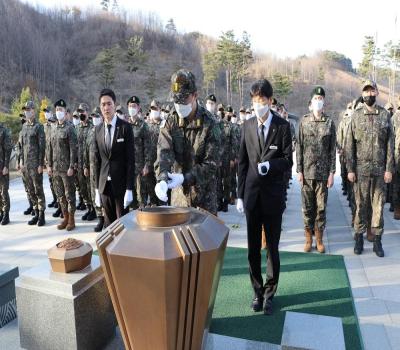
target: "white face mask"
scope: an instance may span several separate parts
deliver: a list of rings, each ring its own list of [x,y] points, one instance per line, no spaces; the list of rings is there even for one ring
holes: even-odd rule
[[[95,126],[99,125],[100,123],[101,125],[101,118],[97,117],[93,117],[95,118],[92,118],[93,124]]]
[[[56,117],[58,121],[60,121],[64,120],[65,116],[65,112],[63,111],[56,111]]]
[[[246,120],[246,114],[244,113],[240,113],[240,120],[242,121]]]
[[[123,114],[117,113],[117,117],[122,120],[124,120],[125,119]]]
[[[52,116],[50,112],[46,112],[44,113],[45,117],[46,120],[51,119]]]
[[[313,99],[311,103],[312,109],[314,111],[321,111],[324,105],[324,101],[323,100],[319,100]]]
[[[246,120],[248,120],[252,118],[254,116],[252,114],[248,113],[246,115]]]
[[[207,102],[206,104],[206,108],[210,113],[214,113],[215,111],[215,103],[211,102]]]
[[[160,111],[152,110],[151,110],[150,114],[150,118],[154,119],[155,120],[160,120]]]
[[[237,117],[231,117],[231,122],[234,124],[238,123],[237,122]]]
[[[257,118],[261,118],[268,112],[270,107],[269,106],[268,104],[264,105],[260,103],[253,103],[254,112],[257,117]]]
[[[34,115],[33,111],[25,111],[25,113],[24,113],[26,118],[28,119],[32,119]]]
[[[129,107],[128,110],[129,116],[132,117],[136,116],[138,112],[138,109],[133,107]]]
[[[76,126],[80,124],[80,120],[76,118],[73,118],[73,125]]]
[[[192,104],[190,103],[186,105],[182,104],[178,104],[174,103],[175,109],[177,113],[180,118],[185,118],[189,116],[189,115],[192,111]]]

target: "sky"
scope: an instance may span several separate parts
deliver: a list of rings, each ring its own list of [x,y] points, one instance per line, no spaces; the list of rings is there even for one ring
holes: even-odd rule
[[[242,31],[247,31],[250,35],[253,51],[260,53],[269,53],[281,58],[312,54],[320,50],[329,50],[336,51],[345,55],[353,60],[353,66],[357,66],[362,57],[361,48],[365,35],[371,35],[377,38],[378,46],[382,47],[389,40],[400,41],[400,0],[366,0],[362,1],[348,0],[325,1],[321,0],[276,0],[228,1],[206,0],[199,1],[153,0],[138,1],[126,0],[117,0],[120,8],[124,8],[129,13],[137,11],[157,13],[164,24],[172,17],[179,32],[198,31],[216,38],[224,31],[233,29],[236,35],[241,36]],[[62,2],[63,6],[77,6],[81,8],[100,8],[100,0],[68,0]],[[22,0],[26,3],[47,7],[59,7],[61,2],[53,0]]]

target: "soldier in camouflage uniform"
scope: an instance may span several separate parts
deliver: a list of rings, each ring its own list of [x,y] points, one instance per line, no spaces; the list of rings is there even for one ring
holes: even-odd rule
[[[139,118],[138,113],[140,109],[140,99],[136,96],[132,96],[127,100],[128,113],[130,117],[129,121],[132,127],[134,139],[135,161],[135,181],[134,188],[136,188],[136,195],[131,205],[133,209],[142,208],[147,205],[148,193],[146,190],[146,181],[152,167],[151,161],[150,144],[150,137],[148,124],[143,119]]]
[[[174,206],[176,201],[181,207],[184,201],[187,206],[202,208],[217,216],[216,180],[217,166],[219,161],[220,139],[220,129],[216,120],[208,111],[197,102],[197,90],[194,76],[191,72],[181,69],[172,75],[171,82],[172,95],[174,102],[174,108],[160,132],[157,149],[157,160],[155,164],[156,173],[158,182],[155,189],[156,194],[162,201],[166,202],[168,188],[173,189],[171,202]],[[176,199],[174,198],[175,192],[179,192]]]
[[[96,192],[95,165],[94,153],[91,151],[91,147],[95,133],[95,127],[103,122],[103,119],[100,114],[100,108],[96,107],[91,114],[92,120],[92,124],[88,132],[86,139],[84,150],[84,155],[83,159],[84,163],[84,170],[85,176],[87,176],[90,182],[90,193],[92,200],[92,204],[94,207],[98,222],[94,229],[95,232],[102,232],[104,225],[104,217],[102,207],[97,206],[94,201]]]
[[[52,131],[51,140],[48,148],[48,171],[51,176],[54,175],[55,186],[57,197],[63,213],[63,221],[57,227],[59,230],[66,229],[71,232],[75,227],[75,220],[74,216],[76,208],[75,183],[74,170],[77,160],[77,140],[76,131],[72,124],[65,120],[66,105],[65,101],[61,99],[55,103],[57,122]]]
[[[9,166],[12,149],[13,148],[11,138],[11,134],[9,129],[7,128],[0,122],[0,222],[2,226],[9,224],[10,220],[9,219],[10,201],[9,192]]]
[[[50,110],[51,109],[47,107],[43,109],[43,111],[45,116],[46,122],[44,125],[45,138],[46,142],[46,146],[47,148],[50,141],[52,127],[55,121],[55,120]],[[53,198],[52,202],[48,204],[48,208],[54,208],[52,207],[58,208],[58,203],[56,198],[55,189],[54,191],[53,177],[49,176],[49,180],[50,188]],[[47,166],[47,159],[45,159],[46,164]]]
[[[387,111],[375,103],[378,92],[375,82],[368,80],[362,86],[362,95],[364,103],[355,109],[346,138],[346,156],[349,181],[354,182],[354,192],[356,204],[356,211],[354,223],[355,237],[354,253],[358,255],[362,253],[364,244],[363,235],[367,229],[369,219],[368,208],[372,210],[371,222],[372,232],[375,236],[373,246],[373,250],[379,258],[384,256],[381,240],[384,228],[383,211],[385,200],[386,184],[391,182],[394,169],[393,148],[393,129]]]
[[[88,134],[93,125],[88,119],[89,106],[85,103],[81,103],[78,107],[77,111],[79,115],[80,123],[77,127],[76,125],[78,144],[78,160],[77,173],[80,191],[80,194],[87,209],[87,212],[82,216],[82,220],[92,221],[96,218],[96,214],[93,203],[90,188],[90,177],[89,164],[85,164],[85,154],[87,151],[87,142]]]
[[[240,126],[236,123],[238,122],[236,114],[233,111],[230,117],[233,137],[233,163],[234,161],[233,167],[231,171],[231,179],[230,183],[231,195],[229,200],[229,204],[234,205],[237,198],[237,187],[238,157],[240,145],[240,141],[241,131]]]
[[[26,122],[22,128],[20,140],[20,153],[19,166],[26,180],[27,189],[32,202],[35,214],[28,223],[30,225],[34,225],[43,226],[45,223],[45,218],[44,214],[45,208],[45,197],[43,187],[43,173],[46,145],[45,135],[43,125],[37,121],[34,108],[35,108],[33,101],[27,101],[23,108],[26,118]]]
[[[27,180],[25,177],[25,173],[21,173],[22,181],[23,181],[24,189],[26,193],[29,204],[28,208],[22,213],[25,215],[33,215],[35,214],[33,208],[32,199],[31,201],[30,195],[27,188]],[[19,167],[22,152],[21,147],[21,143],[22,127],[21,130],[19,133],[18,139],[16,147],[16,165],[17,170],[20,170],[20,165]],[[26,120],[25,116],[22,112],[19,116],[20,116],[21,124],[22,126],[25,124]]]
[[[219,152],[219,161],[217,165],[217,173],[216,177],[217,181],[217,211],[222,211],[223,207],[223,182],[222,159],[224,155],[224,149],[223,145],[225,144],[225,140],[224,123],[222,119],[224,112],[224,108],[222,104],[219,104],[218,107],[216,106],[216,98],[214,94],[210,94],[206,99],[206,109],[214,116],[217,121],[217,123],[220,128],[220,132],[221,136],[220,141],[221,146]],[[217,107],[218,108],[217,114],[216,112]]]
[[[326,208],[328,193],[328,188],[333,186],[336,161],[336,135],[335,126],[333,120],[324,113],[323,109],[325,98],[325,90],[321,87],[315,87],[312,92],[312,103],[313,111],[302,118],[299,127],[299,134],[296,152],[298,177],[301,185],[303,216],[304,221],[306,242],[304,248],[304,252],[310,252],[312,248],[312,238],[314,230],[316,240],[316,246],[319,253],[325,253],[325,248],[323,242],[323,235],[326,224]]]
[[[164,107],[164,112],[161,112],[161,114],[153,113],[159,111],[159,105],[157,101],[153,100],[151,103],[151,108],[149,128],[150,142],[150,160],[149,174],[145,177],[146,181],[146,190],[149,195],[150,205],[155,206],[160,205],[160,202],[155,193],[154,189],[157,182],[154,170],[154,163],[157,158],[157,146],[160,130],[165,124],[165,120],[167,116],[166,108]]]
[[[392,123],[394,131],[394,154],[395,172],[393,178],[393,188],[392,201],[394,209],[394,220],[400,220],[400,95],[398,100],[399,106],[395,112],[392,117]]]

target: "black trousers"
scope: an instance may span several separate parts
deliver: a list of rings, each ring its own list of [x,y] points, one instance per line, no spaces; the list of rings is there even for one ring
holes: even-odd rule
[[[113,193],[112,184],[111,186],[111,181],[107,181],[104,192],[101,196],[101,201],[103,206],[104,212],[104,227],[108,227],[111,223],[125,214],[128,210],[124,210],[124,194],[117,196]]]
[[[263,212],[260,200],[258,200],[257,204],[253,210],[246,213],[247,229],[248,251],[248,255],[250,278],[254,290],[255,296],[262,296],[266,299],[272,299],[277,291],[280,269],[279,244],[281,232],[282,218],[283,212],[270,214]],[[261,254],[262,232],[262,225],[264,225],[266,234],[267,250],[267,263],[266,280],[264,285],[261,269]]]

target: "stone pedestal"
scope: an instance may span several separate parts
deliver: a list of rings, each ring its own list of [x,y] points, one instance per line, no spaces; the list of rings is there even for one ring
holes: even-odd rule
[[[16,304],[15,287],[15,279],[19,276],[18,267],[11,267],[4,265],[0,264],[0,328],[4,327],[9,322],[16,318],[17,314]]]
[[[17,295],[18,315],[21,347],[30,350],[62,350],[77,349],[88,350],[101,349],[115,334],[116,321],[111,302],[106,286],[103,273],[100,265],[99,258],[94,256],[91,265],[83,270],[66,274],[53,272],[48,261],[23,273],[17,283]]]

